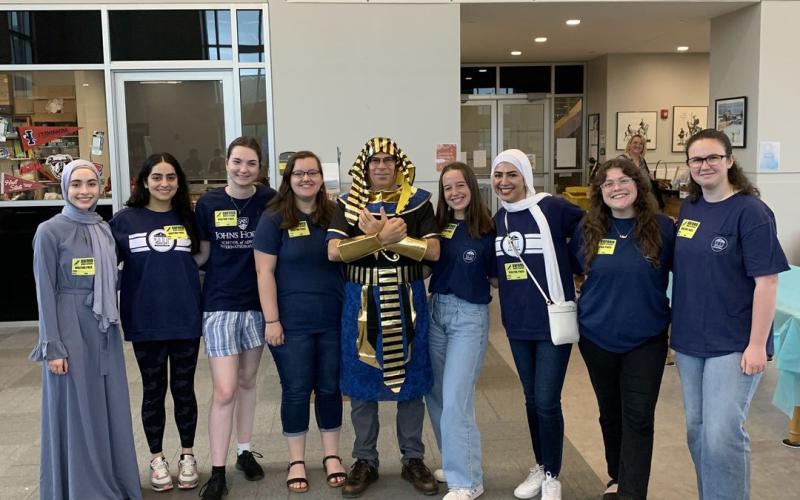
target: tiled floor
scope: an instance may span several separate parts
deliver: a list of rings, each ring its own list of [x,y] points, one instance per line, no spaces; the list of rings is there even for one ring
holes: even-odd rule
[[[505,336],[494,307],[491,340],[478,388],[476,402],[482,438],[486,495],[482,499],[509,499],[516,484],[524,478],[532,458],[521,390]],[[38,498],[40,368],[25,358],[35,342],[36,328],[0,328],[0,456],[4,465],[0,470],[0,500]],[[259,399],[253,447],[263,454],[267,478],[251,484],[229,466],[230,499],[340,498],[340,492],[325,485],[318,434],[310,433],[307,456],[310,491],[301,497],[288,493],[284,485],[286,461],[285,443],[281,435],[279,410],[280,388],[272,359],[266,352],[259,378]],[[607,479],[595,400],[580,353],[574,349],[563,395],[566,432],[562,478],[563,499],[599,499]],[[754,400],[748,424],[753,450],[753,499],[796,499],[800,490],[800,450],[791,450],[779,445],[786,432],[787,418],[770,404],[775,378],[774,366],[770,365]],[[697,499],[693,469],[686,445],[678,376],[675,368],[666,368],[657,413],[656,440],[649,498],[656,499]],[[394,408],[392,404],[381,405],[383,428],[379,444],[381,455],[381,478],[363,498],[383,499],[424,498],[399,477],[400,461],[393,428]],[[203,355],[198,366],[196,385],[201,411],[195,448],[204,481],[209,471],[206,423],[211,387],[207,362]],[[137,451],[140,458],[142,484],[147,485],[147,448],[137,412],[142,394],[139,374],[129,345],[126,351]],[[169,409],[165,449],[174,468],[177,463],[178,440]],[[197,490],[159,494],[144,489],[145,499],[196,499]],[[346,402],[341,454],[349,464],[349,446],[353,438]],[[426,425],[427,462],[434,467],[440,460],[431,429]]]

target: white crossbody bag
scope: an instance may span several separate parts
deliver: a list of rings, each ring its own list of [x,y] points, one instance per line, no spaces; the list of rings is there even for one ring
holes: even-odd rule
[[[545,301],[547,305],[551,338],[553,345],[559,345],[577,343],[579,340],[577,305],[576,301],[566,301],[559,303],[552,301],[543,290],[527,265],[521,256],[513,241],[508,245],[512,248],[515,255],[524,267],[528,275],[534,283]],[[505,223],[506,229],[506,239],[508,236],[507,211],[506,213]],[[540,232],[545,229],[540,227]]]

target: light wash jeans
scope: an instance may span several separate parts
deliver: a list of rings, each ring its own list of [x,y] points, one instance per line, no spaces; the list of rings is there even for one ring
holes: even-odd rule
[[[696,469],[699,500],[746,500],[750,498],[750,439],[744,427],[751,401],[762,375],[746,375],[742,373],[740,365],[742,353],[733,353],[719,357],[702,358],[676,353],[682,388],[686,417],[688,446]]]
[[[488,305],[471,303],[450,294],[433,294],[430,303],[429,349],[434,379],[432,390],[426,397],[428,410],[437,441],[442,454],[443,467],[449,488],[472,488],[482,485],[481,450],[480,435],[476,421],[474,400],[475,388],[487,347],[489,326]]]

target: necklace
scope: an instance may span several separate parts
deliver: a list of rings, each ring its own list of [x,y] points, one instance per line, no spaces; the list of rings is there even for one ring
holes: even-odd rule
[[[233,200],[235,199],[229,195],[229,199],[236,209],[237,211],[237,215],[241,215],[248,205],[253,198],[257,189],[257,188],[254,187],[254,192],[247,199],[243,206],[239,207],[237,203]]]
[[[623,234],[620,232],[615,222],[613,221],[612,220],[612,224],[620,239],[627,239],[633,229],[633,226],[629,229],[627,233]]]

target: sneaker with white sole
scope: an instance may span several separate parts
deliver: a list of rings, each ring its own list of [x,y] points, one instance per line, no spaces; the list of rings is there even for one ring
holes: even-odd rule
[[[151,474],[151,487],[154,491],[161,492],[168,491],[173,488],[173,482],[169,470],[169,464],[163,456],[158,456],[150,462]]]
[[[446,483],[446,478],[443,469],[439,468],[440,469],[435,469],[433,473],[435,479],[440,483]]]
[[[559,480],[547,473],[545,479],[542,484],[542,495],[541,500],[561,500],[561,484]]]
[[[443,500],[474,500],[481,496],[484,492],[483,485],[478,485],[477,487],[468,489],[469,488],[458,488],[450,489],[448,493],[443,497]]]
[[[179,462],[178,485],[179,489],[192,489],[198,486],[199,476],[197,469],[196,461],[193,454],[182,454]]]
[[[529,499],[535,497],[540,493],[545,477],[544,469],[542,465],[536,465],[529,469],[529,474],[526,479],[515,488],[514,492],[514,496],[519,499]]]

